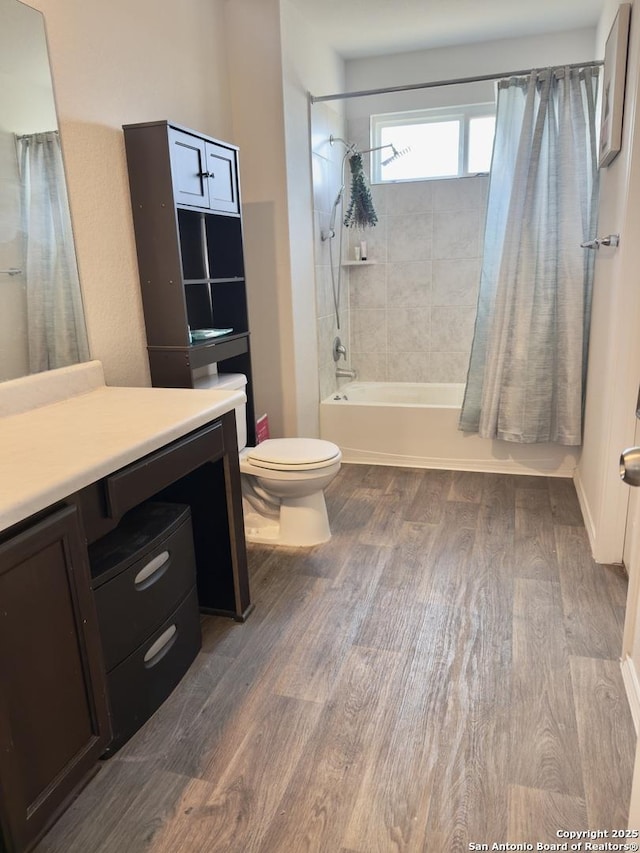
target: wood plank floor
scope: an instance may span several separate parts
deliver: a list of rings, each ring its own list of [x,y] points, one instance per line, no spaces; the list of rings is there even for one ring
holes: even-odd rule
[[[326,494],[334,538],[315,549],[249,548],[255,611],[243,626],[221,618],[203,618],[203,651],[172,696],[125,748],[109,761],[37,848],[38,853],[299,853],[391,853],[395,851],[467,851],[471,844],[558,842],[557,830],[625,828],[636,740],[619,669],[626,583],[622,569],[593,564],[572,482],[543,478],[345,465]]]

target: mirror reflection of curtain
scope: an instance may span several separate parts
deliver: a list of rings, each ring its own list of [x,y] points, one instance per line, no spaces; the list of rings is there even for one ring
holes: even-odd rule
[[[25,246],[24,252],[26,281],[29,364],[32,373],[61,367],[88,360],[89,354],[67,197],[58,131],[18,136],[20,159],[22,223]]]
[[[581,445],[583,397],[585,383],[594,253],[579,247],[581,242],[595,237],[598,196],[596,109],[598,70],[587,67],[580,69],[558,68],[534,73],[527,77],[500,81],[478,309],[460,428],[486,437],[521,442],[556,442],[567,445]]]

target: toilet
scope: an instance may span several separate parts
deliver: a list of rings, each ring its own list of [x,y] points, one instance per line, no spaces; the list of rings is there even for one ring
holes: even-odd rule
[[[316,545],[328,541],[331,536],[324,495],[324,490],[339,472],[342,455],[338,446],[325,440],[304,438],[267,439],[254,447],[247,447],[245,405],[236,408],[236,422],[238,438],[245,534],[248,542],[299,547]],[[220,375],[217,382],[208,387],[245,389],[247,378],[240,374]]]
[[[324,495],[324,490],[340,470],[341,451],[334,443],[317,439],[287,438],[266,440],[254,447],[245,447],[240,453],[245,535],[249,542],[295,546],[312,546],[329,540],[331,536]]]

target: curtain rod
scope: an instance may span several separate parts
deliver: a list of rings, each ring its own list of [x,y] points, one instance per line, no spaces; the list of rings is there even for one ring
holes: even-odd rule
[[[56,129],[45,131],[40,131],[32,134],[28,134],[16,135],[16,140],[26,140],[38,135],[42,135],[50,133],[57,134],[60,132]]]
[[[340,100],[374,95],[400,92],[445,86],[497,80],[503,78],[528,75],[539,69],[532,68],[528,69],[506,72],[498,74],[491,74],[473,77],[461,78],[415,84],[408,84],[399,86],[349,92],[337,93],[328,95],[316,96],[309,93],[310,104],[333,100]],[[603,66],[603,60],[561,65],[556,67],[578,68]]]

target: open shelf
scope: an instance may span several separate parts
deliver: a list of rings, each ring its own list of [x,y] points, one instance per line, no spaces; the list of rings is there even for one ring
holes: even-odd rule
[[[202,211],[196,211],[178,208],[177,215],[184,280],[217,279],[242,279],[244,275],[244,266],[242,246],[242,224],[240,218]]]

